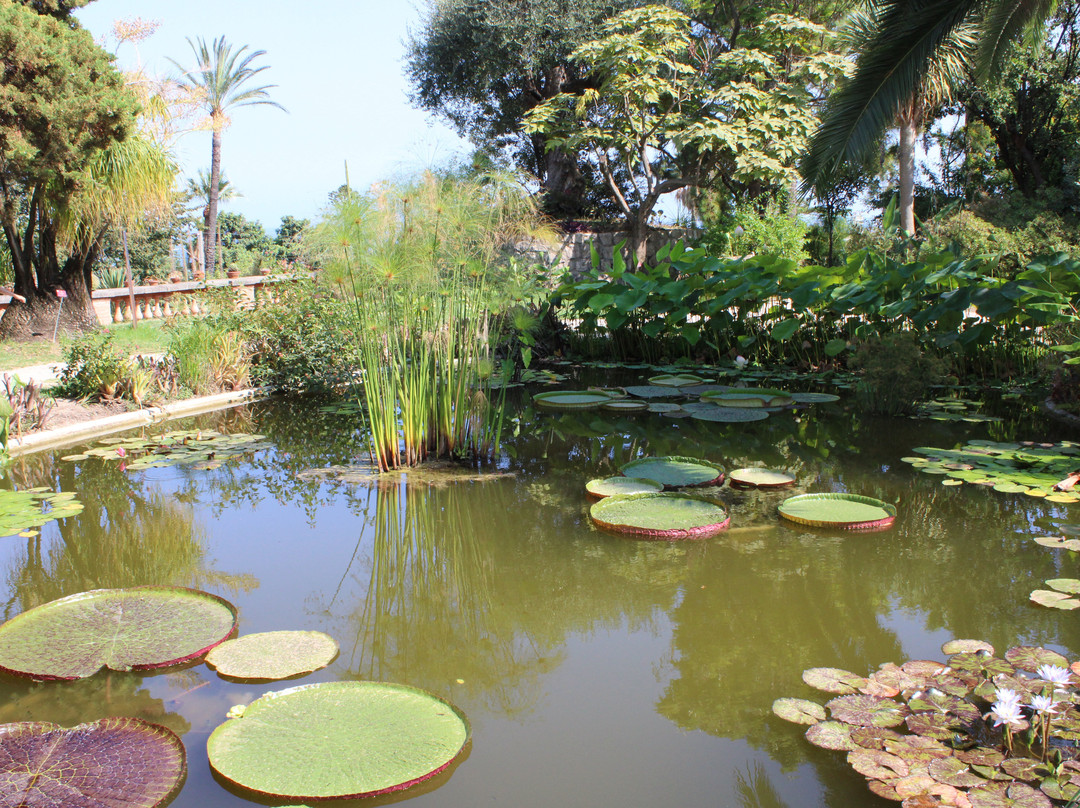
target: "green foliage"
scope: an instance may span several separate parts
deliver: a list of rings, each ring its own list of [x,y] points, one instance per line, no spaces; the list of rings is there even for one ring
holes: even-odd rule
[[[252,373],[255,383],[269,386],[286,395],[310,395],[324,397],[346,395],[351,387],[357,383],[358,346],[353,307],[346,299],[308,281],[289,284],[279,300],[261,307],[243,319],[243,333],[252,346],[254,362]]]
[[[769,15],[746,38],[753,46],[724,51],[702,36],[686,15],[663,6],[653,5],[624,12],[603,25],[599,38],[576,49],[571,58],[589,66],[599,78],[599,86],[576,95],[564,92],[528,112],[526,131],[546,136],[549,148],[592,151],[630,226],[636,247],[660,195],[689,186],[704,186],[720,177],[739,185],[778,186],[794,180],[794,164],[816,123],[812,102],[817,94],[843,72],[843,62],[835,55],[819,51],[827,32],[823,27],[789,15]],[[633,181],[622,190],[617,182],[618,172],[629,170]]]
[[[753,254],[766,254],[801,264],[808,258],[805,243],[808,227],[803,219],[788,212],[777,201],[769,200],[762,210],[753,205],[739,205],[733,215],[716,219],[706,216],[706,224],[702,244],[714,254],[744,255]]]
[[[302,243],[310,229],[311,223],[309,219],[303,219],[288,215],[284,215],[275,233],[273,240],[276,250],[276,259],[290,265],[298,261],[301,257]]]
[[[64,367],[54,390],[58,396],[77,399],[96,398],[114,399],[118,397],[121,384],[130,372],[130,361],[127,355],[112,345],[113,334],[103,330],[84,334],[64,349]]]
[[[527,111],[564,91],[576,94],[593,83],[587,69],[569,56],[605,19],[624,9],[641,3],[636,0],[533,0],[525,5],[515,0],[455,0],[432,2],[419,31],[409,41],[405,67],[413,87],[412,103],[445,119],[461,136],[471,141],[490,160],[508,159],[516,167],[540,180],[549,212],[578,217],[596,214],[607,194],[594,176],[586,154],[547,152],[544,138],[525,133],[523,123]]]
[[[863,372],[856,388],[856,394],[860,407],[869,412],[886,415],[912,414],[919,402],[928,398],[932,387],[944,381],[947,366],[941,359],[922,351],[917,335],[911,332],[900,332],[877,338],[870,338],[860,344],[850,362],[853,368]]]
[[[891,255],[865,250],[853,254],[842,267],[804,266],[765,255],[721,261],[702,249],[688,250],[679,244],[658,258],[658,265],[631,272],[619,264],[609,276],[595,268],[581,279],[567,278],[554,299],[564,307],[563,317],[581,321],[572,338],[586,349],[591,342],[623,358],[738,354],[763,362],[789,362],[808,366],[836,362],[855,344],[876,336],[911,330],[925,348],[946,356],[961,372],[1004,374],[1034,370],[1038,357],[1056,344],[1054,327],[1074,323],[1080,301],[1080,262],[1060,254],[1033,261],[1014,277],[999,277],[980,259],[961,260],[946,252],[924,254],[906,263]]]
[[[109,57],[78,24],[38,14],[23,6],[6,3],[0,4],[0,51],[6,55],[2,83],[4,102],[0,108],[0,151],[5,155],[0,169],[0,210],[15,268],[16,291],[29,295],[47,282],[52,285],[60,271],[54,248],[46,249],[57,238],[55,218],[43,216],[47,207],[63,207],[80,187],[93,187],[94,179],[90,170],[94,159],[106,148],[124,139],[133,130],[136,102]],[[50,234],[41,250],[24,250],[24,244],[33,244],[39,226]],[[76,262],[65,268],[65,280],[89,281],[78,274],[84,268]],[[43,11],[63,12],[72,4],[51,2]]]
[[[242,318],[240,314],[230,312],[226,314],[214,314],[201,318],[190,318],[177,322],[170,335],[169,353],[175,360],[179,383],[195,393],[207,394],[238,389],[248,386],[251,376],[251,351],[242,331],[237,327]]]
[[[958,210],[926,222],[922,234],[930,244],[947,248],[956,253],[995,256],[1000,257],[1000,267],[1007,272],[1015,272],[1039,255],[1064,253],[1080,257],[1080,232],[1074,217],[1065,217],[1044,209],[1025,222],[1021,221],[1014,224],[996,224],[973,211]]]

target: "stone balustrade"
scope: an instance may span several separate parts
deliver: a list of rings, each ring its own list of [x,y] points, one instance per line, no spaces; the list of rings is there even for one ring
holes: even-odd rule
[[[234,291],[238,308],[253,308],[258,300],[275,298],[275,285],[293,281],[297,276],[288,274],[167,283],[133,287],[137,320],[157,320],[180,316],[198,316],[207,313],[198,293],[216,289],[230,289]],[[126,287],[117,289],[97,289],[92,292],[93,303],[99,322],[103,325],[133,321],[129,291]],[[0,317],[11,302],[10,296],[0,295]]]

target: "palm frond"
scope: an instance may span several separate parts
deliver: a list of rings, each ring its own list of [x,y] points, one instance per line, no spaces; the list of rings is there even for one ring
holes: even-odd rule
[[[985,80],[997,73],[1011,44],[1018,39],[1025,30],[1044,23],[1054,11],[1058,4],[1056,0],[1008,0],[991,4],[985,17],[980,46],[976,60],[976,74],[980,80]]]
[[[969,21],[979,4],[978,0],[888,0],[881,3],[880,23],[873,38],[860,53],[854,77],[831,97],[822,122],[800,166],[800,170],[809,187],[822,188],[842,164],[859,159],[876,141],[893,120],[899,108],[913,97],[928,73],[932,61],[956,30]]]

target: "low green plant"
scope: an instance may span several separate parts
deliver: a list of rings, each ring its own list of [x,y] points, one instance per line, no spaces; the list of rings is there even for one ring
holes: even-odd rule
[[[64,364],[58,383],[55,388],[56,394],[62,397],[80,399],[98,399],[111,400],[119,397],[120,386],[130,371],[131,363],[128,356],[112,345],[113,336],[110,332],[101,330],[85,334],[66,347],[64,353]]]
[[[169,354],[175,361],[177,382],[195,393],[202,394],[233,390],[247,386],[250,380],[251,357],[247,345],[242,335],[238,333],[233,316],[211,316],[183,322],[175,325],[170,335]]]
[[[920,401],[928,397],[933,386],[944,381],[947,365],[943,360],[922,350],[915,333],[905,332],[864,340],[849,362],[852,367],[863,372],[856,388],[856,399],[862,409],[872,413],[887,415],[912,414]]]

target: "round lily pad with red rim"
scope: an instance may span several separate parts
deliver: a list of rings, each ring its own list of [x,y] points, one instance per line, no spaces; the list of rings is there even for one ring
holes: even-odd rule
[[[728,390],[706,392],[701,395],[702,401],[707,401],[725,407],[738,407],[761,408],[788,407],[796,403],[791,395],[786,391],[768,388],[732,388]]]
[[[660,493],[664,487],[661,483],[649,479],[634,477],[616,476],[591,480],[586,483],[586,491],[594,497],[602,498],[610,496],[646,493]]]
[[[427,780],[448,768],[461,752],[470,736],[469,722],[457,708],[434,695],[406,685],[365,681],[346,681],[307,685],[267,694],[251,703],[211,733],[206,745],[211,766],[223,779],[252,792],[281,799],[298,800],[350,799],[393,793]]]
[[[109,718],[66,729],[52,723],[28,722],[0,725],[0,808],[48,807],[122,806],[126,808],[156,808],[170,799],[182,783],[186,772],[186,759],[183,744],[175,734],[166,728],[134,718]]]
[[[336,641],[326,633],[315,631],[274,631],[251,634],[229,640],[215,647],[207,654],[206,663],[222,676],[234,679],[275,680],[290,678],[318,670],[326,666],[336,658],[339,649]]]
[[[539,393],[533,395],[533,403],[543,408],[561,410],[584,410],[596,408],[614,400],[613,396],[606,392],[595,390],[580,391],[572,390],[558,390]]]
[[[753,488],[776,488],[789,487],[796,482],[795,476],[783,471],[757,467],[733,470],[728,476],[732,487]]]
[[[629,534],[642,538],[667,540],[704,538],[724,530],[730,522],[729,514],[721,505],[707,498],[685,494],[668,492],[615,496],[604,498],[590,507],[590,517],[597,526],[610,531]]]
[[[723,484],[724,472],[720,466],[705,460],[680,456],[662,456],[660,457],[647,457],[632,461],[622,466],[619,471],[627,477],[641,477],[659,482],[666,488],[679,488]]]
[[[887,528],[895,521],[896,507],[881,500],[849,493],[816,493],[796,496],[785,500],[779,507],[780,515],[790,521],[809,526],[835,528],[849,530],[871,530]]]
[[[88,677],[105,668],[118,671],[151,670],[185,663],[199,658],[229,637],[237,626],[236,609],[224,599],[202,591],[178,587],[141,587],[137,588],[94,590],[65,597],[26,611],[0,626],[0,670],[38,680],[72,680]]]

